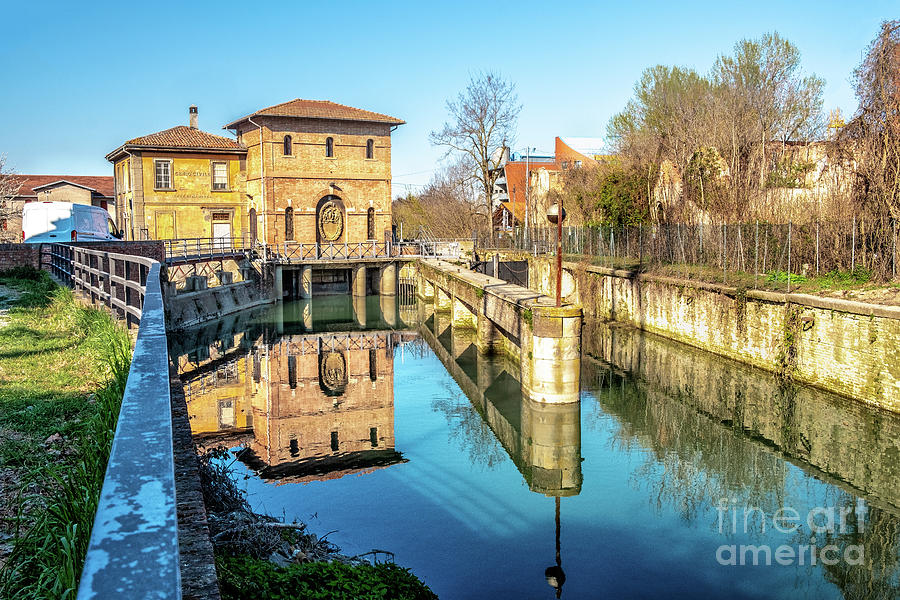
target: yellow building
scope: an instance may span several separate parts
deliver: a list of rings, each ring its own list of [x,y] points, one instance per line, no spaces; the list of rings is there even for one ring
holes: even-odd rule
[[[118,222],[126,233],[126,239],[150,239],[239,237],[270,244],[292,241],[310,243],[384,242],[391,234],[391,132],[404,121],[389,116],[327,101],[297,99],[256,111],[225,126],[236,134],[236,140],[199,131],[196,106],[190,109],[190,126],[180,126],[128,141],[106,156],[114,165]]]
[[[240,236],[247,226],[245,188],[243,169],[247,150],[232,139],[198,130],[196,106],[190,109],[190,125],[176,127],[129,140],[105,157],[114,165],[117,222],[125,234],[125,239],[223,238]]]

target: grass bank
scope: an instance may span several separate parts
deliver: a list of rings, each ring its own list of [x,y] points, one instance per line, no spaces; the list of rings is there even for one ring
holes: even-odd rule
[[[24,268],[0,274],[0,302],[6,303],[8,312],[0,320],[0,565],[0,598],[59,598],[74,597],[95,513],[130,363],[131,345],[128,333],[103,312],[78,304],[70,291],[53,283],[45,273]]]
[[[226,450],[218,449],[200,455],[200,479],[213,544],[220,591],[223,600],[291,600],[295,598],[310,600],[435,600],[437,596],[409,570],[394,563],[392,559],[385,562],[376,562],[377,554],[392,556],[389,552],[375,551],[359,556],[347,556],[333,543],[308,531],[303,523],[283,523],[271,516],[257,513],[252,510],[243,491],[235,485],[230,467],[234,460]]]

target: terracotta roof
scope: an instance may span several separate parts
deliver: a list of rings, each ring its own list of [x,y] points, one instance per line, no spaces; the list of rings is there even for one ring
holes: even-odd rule
[[[150,146],[157,147],[217,149],[241,149],[240,145],[233,139],[212,134],[186,126],[181,125],[166,130],[132,139],[126,142],[125,145],[132,146]]]
[[[255,116],[280,116],[316,119],[344,120],[355,121],[384,123],[394,125],[400,125],[406,122],[387,115],[348,106],[329,101],[298,99],[261,109],[226,125],[224,129],[231,129],[235,125]]]
[[[23,184],[17,196],[32,197],[36,197],[35,188],[40,188],[53,183],[62,182],[67,182],[96,191],[100,196],[113,198],[115,196],[114,187],[114,178],[111,176],[88,176],[66,175],[18,175],[17,178],[22,180]]]

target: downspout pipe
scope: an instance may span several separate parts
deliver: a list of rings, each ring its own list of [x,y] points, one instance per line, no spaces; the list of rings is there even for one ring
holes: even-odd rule
[[[248,117],[248,121],[253,125],[258,127],[259,133],[260,157],[261,180],[262,190],[263,222],[263,246],[266,247],[268,238],[267,231],[267,219],[266,215],[268,211],[266,188],[266,182],[264,160],[263,129],[261,125],[253,121],[252,117]]]

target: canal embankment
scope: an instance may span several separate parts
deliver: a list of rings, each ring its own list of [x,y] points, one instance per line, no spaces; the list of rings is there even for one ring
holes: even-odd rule
[[[583,306],[586,317],[622,323],[775,373],[782,378],[815,386],[891,411],[900,412],[900,365],[895,356],[896,348],[900,347],[900,308],[808,294],[772,292],[690,280],[573,262],[563,262],[563,298]],[[529,286],[537,292],[548,293],[555,288],[555,267],[550,257],[505,252],[502,258],[527,259],[529,263]]]

